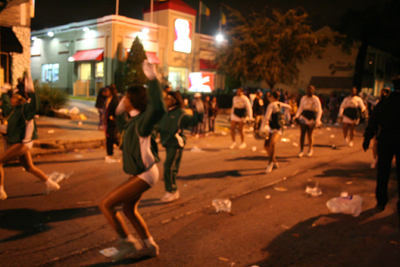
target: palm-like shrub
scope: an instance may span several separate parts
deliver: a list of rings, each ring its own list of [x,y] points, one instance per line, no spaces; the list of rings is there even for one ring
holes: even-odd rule
[[[38,113],[42,115],[52,115],[54,109],[59,109],[65,104],[68,102],[69,98],[67,94],[61,90],[57,88],[51,88],[48,84],[42,85],[38,85],[38,83],[35,87],[35,89],[39,97],[40,101],[40,108]]]

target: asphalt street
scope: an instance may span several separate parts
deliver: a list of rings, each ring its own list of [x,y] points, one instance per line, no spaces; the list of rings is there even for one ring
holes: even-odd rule
[[[398,195],[394,173],[389,186],[390,201],[385,211],[378,213],[374,209],[375,170],[369,169],[373,153],[361,151],[362,126],[358,126],[354,147],[344,147],[340,128],[326,125],[320,129],[316,129],[314,155],[310,158],[298,158],[299,128],[287,128],[277,146],[277,157],[281,167],[269,174],[265,173],[267,158],[262,141],[254,139],[251,132],[246,132],[247,149],[228,149],[231,141],[223,125],[218,135],[189,139],[183,155],[178,181],[181,198],[174,203],[164,204],[159,201],[164,193],[163,180],[159,181],[154,188],[145,193],[139,208],[160,248],[160,257],[135,262],[129,258],[115,263],[98,253],[102,249],[116,245],[116,235],[104,219],[97,206],[101,199],[110,189],[126,179],[121,163],[108,164],[104,163],[105,149],[87,149],[66,153],[34,157],[34,163],[47,174],[54,172],[72,173],[69,178],[60,182],[61,190],[49,195],[42,195],[44,185],[22,169],[16,162],[5,167],[5,189],[10,198],[0,203],[0,266],[344,266],[397,266],[400,261],[398,218],[395,212],[395,205]],[[332,214],[326,206],[328,200],[339,195],[343,191],[363,196],[363,213],[358,217],[342,214]],[[228,199],[232,201],[232,213],[217,213],[211,205],[212,199]],[[306,186],[314,187],[317,182],[323,194],[314,198],[305,192]],[[160,155],[163,161],[166,152],[161,148]],[[120,158],[122,154],[118,150],[115,157]],[[161,172],[163,168],[161,161],[158,165]]]

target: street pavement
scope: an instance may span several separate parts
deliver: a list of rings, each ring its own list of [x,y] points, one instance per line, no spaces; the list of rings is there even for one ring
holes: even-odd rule
[[[286,129],[277,146],[277,157],[281,167],[269,174],[265,173],[267,156],[260,140],[255,140],[250,129],[246,129],[247,149],[227,149],[231,143],[225,114],[218,117],[218,134],[196,138],[189,137],[183,156],[177,184],[182,197],[174,203],[164,204],[159,201],[164,192],[162,179],[153,188],[144,194],[139,209],[160,249],[160,257],[135,261],[127,259],[113,263],[98,252],[102,249],[116,245],[116,235],[104,219],[97,206],[103,196],[112,188],[128,177],[122,172],[121,163],[109,164],[104,163],[105,149],[92,147],[73,147],[69,151],[58,148],[61,153],[53,154],[57,149],[36,148],[34,163],[46,173],[59,172],[73,174],[67,179],[60,182],[61,189],[48,196],[41,195],[44,185],[23,171],[19,164],[11,163],[5,167],[5,188],[10,198],[0,203],[0,266],[254,266],[397,266],[400,261],[398,218],[395,211],[397,198],[396,181],[392,178],[389,185],[390,201],[385,211],[378,213],[374,208],[375,171],[369,168],[372,158],[371,150],[366,153],[361,149],[363,127],[358,125],[354,148],[344,147],[341,129],[335,126],[327,125],[315,130],[315,145],[313,158],[297,158],[299,131],[298,127]],[[51,118],[38,118],[48,123],[38,124],[40,133],[42,125],[48,125],[41,133],[47,133],[46,142],[58,142],[57,138],[73,133],[69,138],[64,138],[63,142],[84,140],[83,136],[102,138],[103,132],[96,130],[96,110],[81,108],[90,123],[65,120],[58,123],[50,123]],[[332,214],[326,206],[327,200],[339,196],[342,191],[363,196],[363,213],[358,217],[342,214]],[[217,213],[211,205],[212,199],[228,199],[232,201],[232,213]],[[322,196],[313,197],[305,193],[306,186],[314,187],[317,182],[322,191]],[[160,147],[161,162],[157,165],[162,173],[165,151]],[[121,151],[115,150],[116,157],[121,159]]]

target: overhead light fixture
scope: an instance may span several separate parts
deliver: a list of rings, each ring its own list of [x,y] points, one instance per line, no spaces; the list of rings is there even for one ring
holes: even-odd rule
[[[32,36],[31,39],[32,40],[37,40],[37,37],[36,36]]]
[[[70,62],[74,62],[74,58],[72,57],[68,57],[68,61]]]
[[[218,42],[222,42],[224,40],[224,36],[221,34],[217,34],[216,37],[216,41]]]
[[[143,28],[141,31],[142,33],[147,34],[149,33],[149,29],[147,28]]]
[[[90,29],[88,27],[84,27],[83,30],[85,32],[89,31]]]
[[[51,32],[49,32],[46,34],[50,37],[53,37],[54,35],[54,33],[50,31]]]

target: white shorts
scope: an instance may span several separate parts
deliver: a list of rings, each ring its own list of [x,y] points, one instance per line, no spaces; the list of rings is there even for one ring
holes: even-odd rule
[[[148,170],[136,176],[145,181],[147,183],[152,187],[155,185],[159,178],[159,171],[155,163],[149,170]]]

